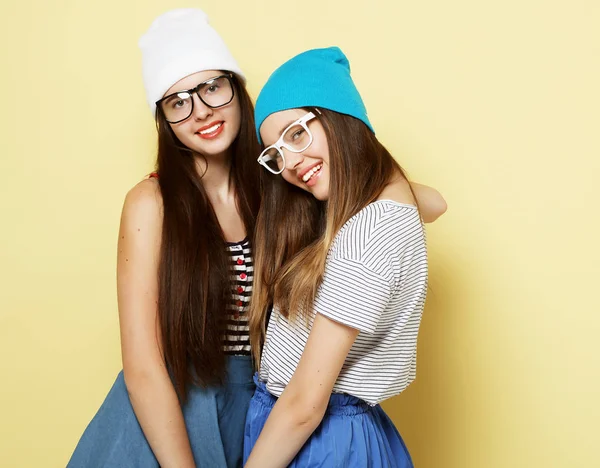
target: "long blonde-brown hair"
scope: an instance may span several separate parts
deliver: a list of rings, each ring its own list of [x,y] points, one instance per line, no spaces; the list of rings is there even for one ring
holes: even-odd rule
[[[261,206],[256,222],[255,241],[255,271],[253,293],[250,305],[249,320],[251,345],[256,364],[260,361],[261,347],[265,333],[267,308],[272,304],[276,304],[281,313],[293,321],[299,316],[307,317],[312,311],[312,305],[323,276],[328,251],[337,233],[348,220],[367,205],[377,199],[394,174],[406,178],[404,171],[363,122],[350,116],[323,109],[307,108],[313,112],[322,125],[328,142],[330,175],[329,197],[327,202],[320,202],[311,194],[266,171],[260,172],[263,195]]]

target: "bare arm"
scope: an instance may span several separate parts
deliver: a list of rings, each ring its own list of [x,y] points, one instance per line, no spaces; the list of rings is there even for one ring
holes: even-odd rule
[[[333,388],[346,358],[359,332],[355,329],[334,321],[317,313],[305,348],[297,368],[291,380],[273,408],[245,466],[247,468],[272,468],[287,467],[322,420]]]
[[[126,197],[122,213],[118,245],[117,270],[117,282],[122,354],[125,383],[137,418],[154,453],[162,467],[195,467],[181,408],[164,362],[157,313],[158,289],[158,268],[162,226],[162,201],[157,182],[153,180],[145,180],[132,189]]]
[[[443,197],[438,191],[431,187],[417,183],[413,182],[410,183],[418,202],[420,212],[424,222],[429,223],[433,222],[446,212],[447,206],[445,199]]]

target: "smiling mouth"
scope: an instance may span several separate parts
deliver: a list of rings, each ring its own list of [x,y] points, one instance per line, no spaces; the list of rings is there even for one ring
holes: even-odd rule
[[[302,182],[306,183],[323,168],[323,163],[320,163],[307,172],[302,178]]]
[[[197,131],[196,134],[202,138],[207,139],[213,138],[219,135],[223,129],[224,123],[223,121],[214,124],[209,127],[205,127]]]

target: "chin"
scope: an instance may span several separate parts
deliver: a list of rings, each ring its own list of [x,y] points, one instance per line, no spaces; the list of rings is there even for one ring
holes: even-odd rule
[[[230,147],[230,145],[221,145],[218,147],[206,149],[206,148],[198,152],[208,157],[215,156],[219,156],[223,155],[227,153]]]
[[[198,153],[208,157],[221,155],[225,153],[230,149],[233,141],[226,140],[228,141],[224,141],[213,144],[201,145],[196,145],[196,150]]]
[[[322,201],[324,202],[328,200],[328,193],[318,192],[314,193],[313,194],[313,195],[317,200]]]

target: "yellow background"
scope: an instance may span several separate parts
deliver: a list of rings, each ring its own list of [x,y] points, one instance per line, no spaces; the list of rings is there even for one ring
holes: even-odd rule
[[[600,170],[600,3],[595,0],[418,1],[280,0],[163,1],[155,0],[95,1],[3,0],[0,6],[0,133],[0,467],[64,467],[83,429],[101,403],[120,367],[115,278],[115,251],[120,208],[126,191],[152,169],[155,147],[154,125],[145,102],[137,40],[157,14],[178,6],[199,6],[205,9],[246,72],[253,97],[274,67],[303,49],[337,44],[347,53],[377,133],[414,179],[437,187],[449,201],[449,212],[429,229],[431,289],[420,333],[418,379],[405,393],[384,404],[403,435],[418,468],[598,467],[600,317],[599,189],[595,186]]]

